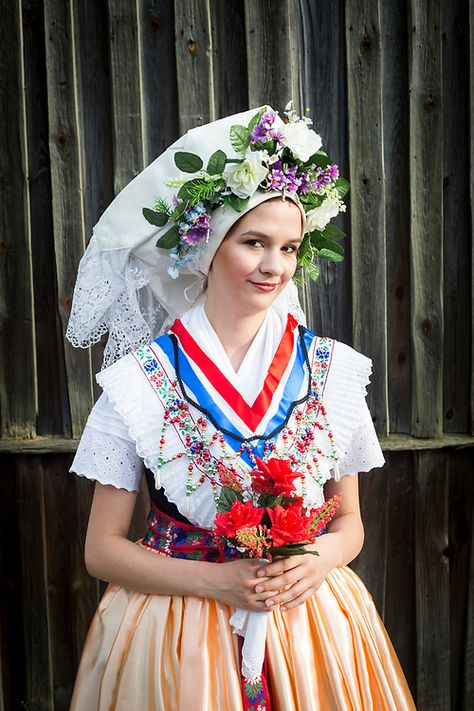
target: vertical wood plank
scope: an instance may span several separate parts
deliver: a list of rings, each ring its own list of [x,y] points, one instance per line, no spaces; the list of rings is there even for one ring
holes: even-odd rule
[[[262,0],[258,3],[246,0],[245,5],[249,106],[257,106],[267,102],[277,110],[282,110],[291,98],[296,112],[302,111],[299,84],[298,54],[296,50],[295,20],[296,4],[293,0],[281,0],[275,3],[270,0]]]
[[[24,47],[26,120],[29,173],[30,220],[35,311],[35,338],[36,342],[38,402],[37,431],[39,435],[56,434],[66,436],[70,433],[71,427],[65,368],[63,334],[57,304],[50,160],[48,141],[48,115],[44,23],[42,3],[23,3],[22,10],[23,29],[25,38]]]
[[[18,0],[3,11],[0,26],[0,47],[1,103],[4,108],[0,116],[0,393],[0,425],[3,437],[33,437],[36,433],[37,398],[31,251],[30,208],[28,190],[29,169],[26,140],[26,115],[24,91],[23,41],[21,19],[21,4]]]
[[[84,160],[84,212],[85,238],[88,242],[94,225],[114,197],[113,131],[112,104],[110,85],[110,63],[109,54],[107,3],[98,3],[93,0],[81,0],[76,7],[76,36],[78,72],[82,110],[82,140],[81,144]],[[91,355],[92,373],[97,373],[101,368],[103,356],[103,342],[93,346],[90,351]],[[102,391],[93,378],[94,398],[98,397]]]
[[[216,118],[244,111],[249,108],[248,99],[247,62],[245,36],[245,11],[244,0],[235,0],[231,3],[211,2],[213,64]]]
[[[76,30],[72,0],[65,3],[55,0],[46,0],[44,20],[45,24],[46,60],[48,88],[49,142],[51,170],[54,234],[59,312],[64,332],[69,316],[77,267],[85,246],[83,159],[81,147],[82,136],[80,122],[81,104],[76,52]],[[89,350],[76,349],[66,342],[65,356],[72,427],[72,436],[79,437],[92,405],[91,359]]]
[[[420,451],[417,455],[418,462],[417,473],[415,525],[417,644],[417,711],[444,711],[450,707],[450,659],[449,589],[448,548],[448,491],[447,454],[443,451]]]
[[[0,529],[0,625],[2,693],[5,710],[21,708],[22,701],[26,698],[25,689],[25,676],[23,672],[25,664],[25,643],[22,625],[22,565],[18,548],[20,525],[17,501],[18,496],[15,472],[15,456],[4,455],[0,457],[0,476],[2,495],[0,501],[0,519],[2,523]]]
[[[71,456],[48,456],[48,466],[44,474],[45,551],[48,593],[48,616],[51,633],[50,650],[52,665],[54,708],[67,710],[69,704],[74,680],[84,639],[97,604],[97,583],[88,573],[85,567],[83,549],[88,518],[94,483],[66,472]]]
[[[377,374],[369,393],[368,400],[377,432],[386,434],[388,430],[387,375],[387,339],[386,252],[382,93],[382,49],[380,8],[377,0],[365,0],[361,2],[350,0],[346,4],[346,25],[348,80],[348,109],[351,198],[351,216],[352,298],[354,347],[373,359],[374,370]],[[370,289],[371,298],[367,298]]]
[[[198,3],[181,0],[175,0],[175,17],[176,59],[179,114],[179,133],[183,134],[190,128],[207,123],[216,119],[212,39],[210,0],[202,0]]]
[[[470,117],[474,116],[474,0],[469,0],[469,53],[470,57],[469,72],[469,77]],[[470,178],[471,236],[474,232],[474,132],[471,127],[470,134]],[[471,398],[470,407],[470,432],[474,436],[474,329],[471,321],[471,375],[470,394]],[[474,318],[474,238],[471,244],[471,319]]]
[[[416,479],[415,458],[412,452],[389,452],[387,457],[388,461],[386,506],[387,510],[386,581],[386,589],[384,622],[408,682],[413,695],[416,693],[416,617],[415,594],[415,553],[414,549],[415,529],[415,483]]]
[[[338,165],[342,176],[349,177],[346,82],[342,78],[346,75],[344,8],[343,0],[315,3],[310,0],[299,0],[296,16],[299,20],[297,32],[298,50],[301,64],[300,79],[304,107],[309,106],[314,130],[322,137],[323,147]],[[319,335],[332,337],[347,343],[352,343],[350,227],[348,211],[341,214],[332,222],[348,234],[348,239],[344,240],[345,260],[337,264],[321,260],[319,277],[316,283],[308,281],[306,287],[308,326]],[[350,206],[350,192],[347,201]]]
[[[110,52],[110,64],[112,99],[114,163],[114,190],[116,194],[145,167],[145,136],[142,97],[143,88],[140,49],[140,33],[137,3],[124,0],[108,0],[108,13]]]
[[[141,58],[143,89],[143,107],[145,122],[145,159],[147,164],[153,160],[178,138],[178,89],[177,85],[174,28],[174,5],[172,0],[144,0],[140,4],[139,20],[141,27]]]
[[[463,711],[468,711],[474,707],[474,525],[471,525],[470,558],[470,562],[468,571],[467,590],[467,599],[466,639],[463,670],[464,674],[463,695],[462,707]]]
[[[443,426],[442,407],[443,340],[443,253],[442,230],[443,219],[442,202],[442,133],[441,0],[424,3],[412,0],[410,6],[409,60],[410,84],[410,154],[411,280],[412,338],[413,350],[412,373],[412,435],[424,437],[441,435]]]
[[[443,2],[442,37],[443,117],[443,173],[444,297],[444,357],[443,430],[449,432],[467,432],[469,427],[470,393],[465,387],[470,375],[469,337],[471,328],[470,295],[470,282],[471,276],[465,266],[470,247],[471,233],[469,212],[463,207],[469,203],[469,154],[466,149],[469,139],[469,92],[468,75],[465,68],[469,61],[469,5],[462,0],[448,4]]]
[[[361,473],[359,477],[359,486],[362,518],[365,536],[362,550],[358,557],[350,565],[364,582],[373,598],[379,614],[383,619],[385,612],[386,569],[387,525],[387,463],[383,468]],[[375,501],[378,505],[374,506]]]
[[[450,630],[451,708],[456,709],[470,708],[463,704],[463,698],[474,669],[465,669],[466,650],[473,639],[469,640],[469,587],[474,570],[471,566],[471,541],[473,536],[474,524],[472,515],[474,510],[474,489],[469,473],[472,467],[473,448],[451,449],[448,460],[449,474],[449,538]]]
[[[409,120],[407,21],[407,0],[395,3],[381,2],[381,14],[383,46],[383,141],[384,153],[386,236],[387,286],[387,322],[388,344],[387,348],[388,368],[389,432],[411,432],[411,411],[409,394],[411,386],[410,242],[409,238],[410,224],[409,201]]]
[[[37,456],[25,455],[16,457],[15,466],[15,475],[17,479],[17,495],[18,519],[21,523],[19,530],[18,551],[21,560],[22,580],[22,616],[25,653],[24,664],[25,692],[24,707],[42,711],[54,711],[53,688],[53,671],[50,650],[51,639],[50,635],[45,553],[45,535],[43,473],[41,458]]]

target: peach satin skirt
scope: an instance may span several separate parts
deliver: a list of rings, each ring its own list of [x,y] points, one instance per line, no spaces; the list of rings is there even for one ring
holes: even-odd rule
[[[70,711],[243,711],[240,681],[238,642],[229,625],[232,608],[213,599],[133,593],[114,585],[108,586],[91,623],[76,680]],[[390,641],[370,595],[358,576],[347,566],[332,571],[320,588],[306,603],[285,612],[272,611],[267,634],[267,661],[273,711],[406,711],[415,707],[402,671]]]

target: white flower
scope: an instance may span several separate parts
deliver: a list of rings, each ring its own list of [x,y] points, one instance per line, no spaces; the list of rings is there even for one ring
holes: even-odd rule
[[[314,230],[323,230],[331,219],[337,215],[339,211],[339,206],[326,198],[320,206],[311,210],[306,213],[306,232],[310,232]]]
[[[225,180],[227,184],[238,197],[245,198],[255,193],[258,186],[266,176],[268,171],[267,167],[261,164],[264,157],[261,151],[248,151],[245,158],[241,163],[233,164],[227,164],[223,174]]]
[[[309,128],[303,120],[293,122],[289,122],[278,129],[283,133],[282,143],[289,148],[295,157],[304,162],[312,155],[318,151],[322,144],[322,139],[315,131]]]

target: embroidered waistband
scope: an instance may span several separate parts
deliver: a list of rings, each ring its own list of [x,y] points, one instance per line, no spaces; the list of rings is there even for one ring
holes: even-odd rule
[[[212,562],[223,562],[239,558],[239,552],[234,548],[217,546],[211,531],[178,521],[159,510],[153,502],[147,520],[147,530],[140,544],[164,555],[171,557]]]

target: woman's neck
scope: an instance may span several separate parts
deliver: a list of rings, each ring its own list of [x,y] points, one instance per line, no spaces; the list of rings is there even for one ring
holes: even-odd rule
[[[233,317],[222,309],[215,308],[206,301],[204,308],[205,313],[225,351],[235,371],[237,372],[251,344],[264,320],[266,315],[266,311],[238,317]]]

